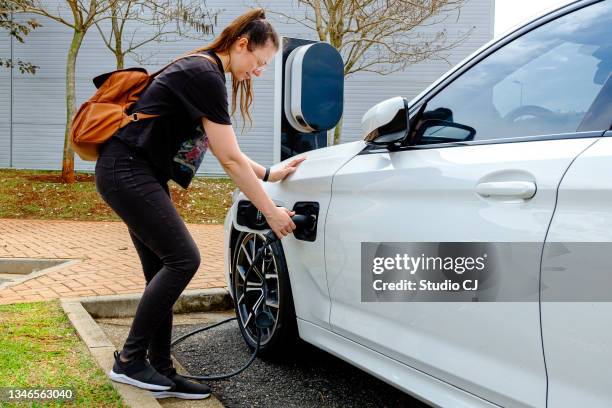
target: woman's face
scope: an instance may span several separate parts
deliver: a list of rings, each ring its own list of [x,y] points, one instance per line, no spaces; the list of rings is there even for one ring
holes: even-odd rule
[[[248,38],[242,38],[236,41],[231,51],[231,61],[230,70],[235,78],[241,81],[262,75],[263,71],[276,54],[277,50],[274,46],[272,41],[268,41],[266,45],[258,48],[248,49]]]

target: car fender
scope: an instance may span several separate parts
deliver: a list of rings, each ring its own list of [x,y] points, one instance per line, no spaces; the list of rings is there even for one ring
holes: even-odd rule
[[[263,183],[264,189],[276,204],[291,209],[297,201],[314,201],[320,204],[316,240],[312,242],[298,240],[291,234],[283,238],[282,242],[290,277],[296,313],[298,317],[324,327],[329,327],[329,296],[325,271],[324,246],[324,223],[331,197],[332,176],[346,163],[365,147],[365,142],[358,141],[307,152],[286,160],[272,167],[272,171],[281,168],[296,158],[307,156],[306,160],[300,164],[297,170],[281,182]],[[239,201],[248,199],[242,192],[235,192],[234,201],[226,217],[224,230],[225,264],[226,280],[232,294],[230,273],[231,263],[231,230],[251,232],[248,228],[238,225],[236,221],[236,208]],[[266,231],[256,231],[261,233]]]

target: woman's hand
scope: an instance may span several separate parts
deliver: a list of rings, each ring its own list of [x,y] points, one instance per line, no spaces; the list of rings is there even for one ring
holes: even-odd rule
[[[274,182],[284,180],[288,175],[293,173],[298,167],[307,157],[306,156],[293,160],[284,166],[283,168],[271,171],[267,181]]]
[[[295,212],[287,209],[283,207],[276,207],[268,214],[263,214],[266,218],[268,224],[277,236],[280,239],[292,232],[296,227],[291,218],[291,216],[295,215]]]

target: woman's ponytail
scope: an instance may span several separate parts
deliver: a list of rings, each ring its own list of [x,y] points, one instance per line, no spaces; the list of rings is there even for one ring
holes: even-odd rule
[[[272,41],[272,44],[278,49],[280,45],[280,41],[277,33],[268,20],[266,20],[265,12],[263,8],[255,8],[249,10],[232,21],[212,43],[206,46],[194,50],[189,53],[199,53],[207,51],[211,51],[219,53],[228,53],[233,43],[241,37],[245,37],[249,40],[247,46],[249,50],[265,46],[268,41]],[[231,113],[233,116],[236,110],[238,93],[240,93],[240,108],[243,118],[251,124],[251,116],[249,111],[253,98],[253,88],[252,79],[246,79],[239,81],[232,77],[232,100]]]

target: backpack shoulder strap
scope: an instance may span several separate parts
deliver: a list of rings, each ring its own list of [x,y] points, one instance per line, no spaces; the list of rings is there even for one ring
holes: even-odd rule
[[[193,56],[198,56],[204,58],[208,60],[216,65],[217,64],[214,58],[208,55],[204,54],[189,54],[177,58],[172,61],[156,72],[150,75],[151,79],[152,79],[158,75],[167,68],[174,63],[185,58]]]
[[[129,115],[125,114],[120,124],[119,128],[122,128],[131,122],[136,122],[142,119],[147,119],[162,116],[158,114],[148,114],[139,112],[135,112]]]

